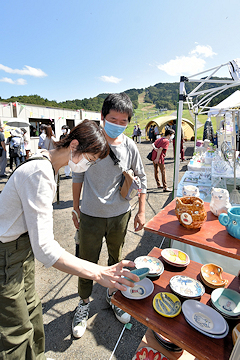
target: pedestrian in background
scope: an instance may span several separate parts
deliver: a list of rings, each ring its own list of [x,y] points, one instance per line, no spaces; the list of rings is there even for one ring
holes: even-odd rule
[[[141,143],[141,138],[142,132],[140,128],[140,126],[141,125],[137,124],[137,142],[140,143]]]
[[[154,174],[158,189],[159,188],[163,188],[164,193],[165,192],[171,192],[171,190],[167,187],[166,172],[165,168],[164,159],[166,155],[167,150],[169,146],[170,141],[173,140],[174,136],[175,133],[173,129],[167,129],[165,132],[165,136],[162,137],[156,140],[152,145],[154,150],[152,155],[152,159],[154,167]],[[159,169],[160,169],[162,177],[162,185],[161,185],[159,177]]]
[[[0,123],[0,177],[7,177],[7,173],[6,175],[5,170],[7,164],[6,151],[6,147],[4,133],[4,129],[2,125]]]
[[[65,125],[63,125],[61,129],[62,131],[62,135],[60,135],[60,140],[61,140],[67,137],[69,132],[70,132],[69,126]],[[64,168],[65,175],[68,179],[70,176],[71,170],[69,166],[70,165],[66,165]]]
[[[26,153],[26,157],[24,158],[28,159],[31,151],[30,138],[28,133],[26,129],[25,128],[21,128],[21,129],[23,133],[23,137],[24,145]]]
[[[135,124],[134,127],[132,136],[132,140],[136,142],[137,142],[137,127]]]

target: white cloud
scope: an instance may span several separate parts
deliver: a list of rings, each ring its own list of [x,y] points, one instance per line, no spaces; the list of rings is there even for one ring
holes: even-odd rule
[[[189,52],[188,56],[176,56],[176,58],[171,60],[164,64],[161,64],[157,66],[160,70],[164,71],[169,75],[174,76],[186,74],[191,74],[198,73],[204,71],[204,67],[206,62],[203,58],[211,57],[218,54],[213,52],[212,47],[208,45],[204,46],[205,45],[196,45],[196,47]]]
[[[0,82],[4,82],[15,85],[26,85],[27,83],[28,82],[24,79],[20,78],[16,80],[11,80],[13,79],[5,77],[1,79],[0,78]]]
[[[18,69],[13,69],[9,67],[5,66],[1,64],[0,65],[0,70],[2,70],[6,72],[11,74],[26,75],[37,77],[44,77],[48,75],[41,70],[42,69],[37,69],[30,66],[25,65],[22,70]]]
[[[114,77],[115,76],[101,76],[100,79],[101,80],[105,82],[108,82],[118,84],[122,79]]]
[[[192,74],[197,73],[203,71],[206,62],[202,59],[198,58],[195,56],[189,57],[183,56],[181,57],[176,57],[176,59],[170,61],[162,65],[158,65],[158,69],[165,71],[168,75],[175,76],[185,74]]]
[[[205,57],[211,57],[215,55],[217,55],[217,53],[213,52],[212,47],[208,45],[204,46],[205,45],[197,45],[195,49],[190,52],[190,54],[203,55]]]

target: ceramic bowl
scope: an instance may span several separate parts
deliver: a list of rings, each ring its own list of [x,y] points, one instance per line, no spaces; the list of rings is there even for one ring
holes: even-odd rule
[[[205,285],[210,286],[208,287],[213,288],[215,289],[221,287],[223,287],[228,284],[228,280],[222,278],[222,275],[223,269],[219,266],[212,263],[208,263],[210,264],[206,264],[201,267],[201,273],[200,271],[201,278]]]
[[[151,280],[147,278],[144,278],[144,279],[136,283],[134,287],[129,287],[125,285],[127,289],[127,290],[121,292],[124,296],[130,299],[139,300],[143,299],[147,297],[152,294],[153,290],[154,290],[154,286]]]
[[[169,248],[164,248],[166,249],[162,250],[161,255],[167,263],[177,267],[183,267],[187,266],[190,262],[190,259],[188,255],[182,251],[181,251],[177,249]]]
[[[237,291],[229,289],[221,288],[219,288],[212,291],[211,298],[212,303],[214,306],[220,313],[225,314],[228,316],[234,317],[238,317],[240,314],[240,295]]]
[[[149,272],[148,276],[151,277],[153,277],[158,276],[162,274],[164,270],[164,266],[162,262],[157,258],[149,256],[140,256],[135,259],[134,262],[137,269],[144,268],[149,268]]]
[[[194,327],[202,330],[208,333],[218,335],[226,333],[227,325],[226,321],[221,314],[209,306],[202,303],[196,300],[186,300],[182,306],[182,310],[185,317]]]
[[[177,316],[181,311],[181,303],[178,297],[171,293],[165,292],[161,292],[157,294],[156,294],[153,300],[153,307],[157,313],[158,312],[162,316],[171,318]]]
[[[240,336],[240,323],[239,323],[233,328],[232,332],[232,336],[233,344],[235,345],[236,342],[238,337]]]
[[[130,270],[132,271],[130,272],[138,276],[140,280],[140,281],[144,279],[148,274],[149,272],[149,268],[142,268],[138,269]],[[124,277],[127,279],[132,282],[134,282],[133,280],[127,277]]]
[[[205,289],[201,282],[195,279],[182,275],[174,275],[170,280],[170,287],[173,292],[180,296],[184,298],[190,298],[192,299],[201,297],[205,292]]]

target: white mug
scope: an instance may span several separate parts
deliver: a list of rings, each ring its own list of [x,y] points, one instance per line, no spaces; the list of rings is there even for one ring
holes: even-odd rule
[[[184,185],[182,191],[182,196],[192,196],[199,197],[200,195],[198,187],[197,187],[193,185]]]

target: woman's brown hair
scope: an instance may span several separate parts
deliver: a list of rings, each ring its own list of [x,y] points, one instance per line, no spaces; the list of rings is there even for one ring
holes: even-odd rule
[[[76,149],[76,153],[84,153],[99,154],[99,158],[102,159],[106,157],[109,153],[109,146],[106,139],[104,135],[103,129],[97,125],[94,121],[86,119],[72,129],[69,135],[63,139],[59,141],[54,143],[55,149],[68,148],[72,140],[76,139],[79,143]]]

